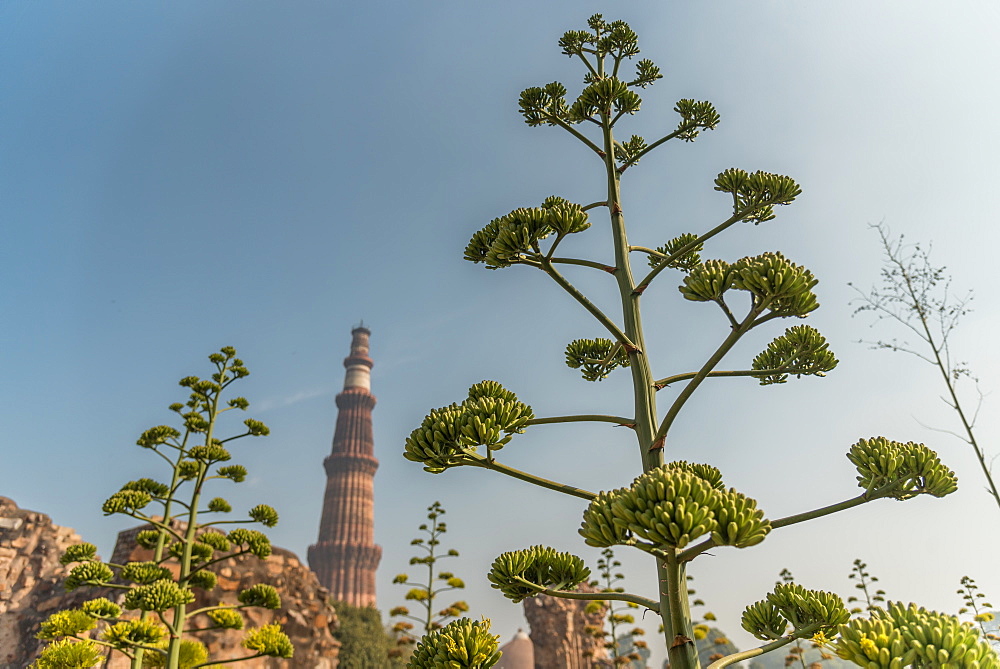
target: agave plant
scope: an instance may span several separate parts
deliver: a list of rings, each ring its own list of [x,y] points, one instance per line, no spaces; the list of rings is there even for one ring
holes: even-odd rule
[[[721,471],[713,465],[668,459],[670,432],[687,401],[711,379],[749,377],[763,386],[786,383],[791,377],[823,376],[838,365],[823,335],[806,324],[785,328],[753,361],[726,371],[719,366],[744,335],[782,319],[804,319],[819,307],[813,273],[776,251],[740,258],[704,258],[713,239],[740,223],[765,224],[802,192],[791,176],[733,168],[722,171],[713,184],[732,207],[724,220],[705,223],[701,231],[673,230],[646,247],[628,239],[621,183],[650,152],[671,141],[692,142],[721,123],[712,103],[684,98],[675,103],[678,125],[651,142],[636,134],[623,141],[620,128],[641,110],[641,92],[663,78],[651,59],[632,60],[640,54],[637,35],[628,24],[593,15],[584,30],[567,31],[558,42],[562,52],[582,65],[582,89],[573,99],[560,81],[526,89],[520,94],[519,110],[528,126],[555,128],[578,140],[584,156],[604,173],[606,188],[577,202],[558,195],[497,217],[471,236],[464,259],[494,271],[519,266],[542,273],[592,317],[600,336],[574,339],[565,349],[565,361],[589,382],[598,382],[620,369],[632,377],[632,415],[536,416],[534,409],[494,380],[475,384],[463,401],[431,411],[405,442],[405,456],[436,475],[461,465],[486,469],[585,501],[579,533],[587,545],[602,548],[621,546],[647,554],[658,570],[651,596],[619,591],[583,592],[576,588],[591,578],[582,558],[542,545],[499,555],[488,574],[492,585],[515,603],[539,594],[573,599],[631,603],[660,616],[671,668],[699,669],[686,576],[688,564],[716,547],[750,548],[767,539],[769,532],[881,499],[905,500],[923,494],[941,497],[956,490],[956,477],[926,445],[865,437],[849,448],[848,457],[857,468],[861,493],[843,501],[782,518],[770,518],[751,496],[725,485]],[[592,491],[509,467],[499,458],[517,434],[538,425],[582,422],[625,426],[632,432],[638,476],[628,486]],[[687,369],[661,376],[652,369],[651,346],[642,325],[641,299],[650,286],[662,284],[672,272],[682,298],[719,309],[728,327],[719,336],[715,352]],[[717,660],[719,667],[815,635],[833,638],[843,629],[853,641],[862,632],[838,596],[785,582],[743,614],[743,627],[765,642],[761,647]],[[609,261],[566,255],[574,237],[587,232],[600,211],[613,240]],[[586,297],[563,272],[597,270],[618,288],[614,313]],[[435,644],[463,644],[452,635],[437,633],[422,640],[424,650],[411,660],[410,667],[490,667],[492,655],[440,660],[426,650]],[[852,640],[840,645],[843,657],[861,661]],[[661,394],[667,395],[665,412],[656,406]],[[646,268],[634,262],[635,254],[646,261]],[[939,618],[916,616],[937,625]],[[657,344],[670,333],[658,333]]]

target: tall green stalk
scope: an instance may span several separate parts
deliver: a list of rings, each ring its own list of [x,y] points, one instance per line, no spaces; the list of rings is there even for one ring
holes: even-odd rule
[[[411,586],[404,599],[414,602],[420,609],[415,616],[406,606],[393,607],[388,615],[402,619],[392,627],[399,641],[404,644],[414,644],[418,639],[411,632],[415,623],[419,625],[421,635],[443,627],[445,622],[466,612],[469,608],[465,600],[458,600],[436,611],[436,606],[440,604],[440,595],[450,591],[464,589],[465,583],[451,572],[438,570],[438,562],[447,558],[459,557],[457,549],[449,549],[442,553],[440,548],[441,538],[447,531],[447,524],[440,518],[447,512],[436,500],[427,510],[428,523],[421,524],[419,530],[427,536],[414,538],[410,544],[421,549],[422,554],[411,557],[409,562],[411,566],[423,565],[427,569],[426,583],[411,581],[407,573],[397,574],[392,583]]]
[[[271,527],[278,522],[277,512],[266,504],[250,508],[248,520],[202,520],[206,514],[228,514],[232,509],[224,498],[214,498],[201,508],[206,482],[223,478],[239,484],[248,474],[243,466],[222,464],[232,459],[226,443],[249,436],[265,436],[270,432],[264,424],[251,418],[243,421],[246,431],[220,441],[216,436],[219,418],[232,409],[246,410],[250,402],[237,396],[222,404],[223,394],[232,383],[250,374],[231,346],[209,356],[216,369],[207,380],[192,376],[182,379],[180,385],[191,390],[188,402],[169,407],[183,420],[183,432],[170,426],[156,426],[143,433],[136,444],[160,457],[171,469],[169,485],[147,477],[129,482],[103,504],[105,514],[122,514],[149,525],[136,536],[137,547],[151,551],[152,559],[119,564],[98,561],[95,546],[86,543],[69,547],[60,560],[65,564],[77,563],[66,580],[67,590],[83,586],[115,589],[122,594],[121,605],[102,597],[85,602],[81,608],[58,612],[43,623],[40,638],[52,640],[35,665],[40,669],[92,666],[101,650],[120,652],[129,658],[132,669],[147,667],[186,669],[264,657],[291,658],[293,645],[277,624],[249,630],[242,643],[251,652],[245,657],[209,660],[205,646],[196,637],[198,632],[213,629],[240,629],[245,625],[240,609],[256,606],[278,609],[281,599],[274,587],[261,583],[239,593],[239,605],[208,605],[192,611],[187,606],[195,601],[195,590],[212,591],[218,580],[210,568],[222,561],[248,553],[265,560],[272,551],[267,537],[260,531],[238,528],[224,534],[217,529],[220,525],[258,523]],[[186,624],[195,615],[207,616],[209,623],[194,630]],[[123,609],[138,612],[138,616],[124,614]]]
[[[541,418],[514,393],[492,380],[473,385],[464,401],[431,411],[407,439],[404,456],[436,474],[460,465],[489,469],[546,489],[589,500],[580,532],[588,545],[605,548],[621,544],[644,552],[657,562],[656,598],[629,593],[592,593],[575,590],[591,574],[580,558],[542,546],[501,554],[488,574],[492,585],[515,603],[540,593],[577,600],[632,602],[660,616],[672,669],[699,669],[687,587],[687,564],[715,546],[747,548],[764,540],[770,531],[884,498],[906,499],[919,494],[945,495],[956,489],[954,476],[927,447],[875,438],[859,440],[847,455],[858,469],[862,495],[771,522],[753,499],[725,486],[718,468],[681,460],[665,463],[670,430],[689,399],[711,379],[750,377],[765,385],[785,383],[791,375],[824,375],[838,364],[821,333],[803,324],[786,329],[744,369],[716,369],[749,331],[778,318],[803,318],[818,307],[812,273],[775,252],[731,261],[700,259],[706,243],[739,222],[762,223],[775,218],[774,208],[792,203],[801,190],[791,177],[728,168],[715,179],[715,189],[731,197],[732,214],[702,234],[682,233],[659,247],[630,245],[622,196],[622,176],[653,150],[674,139],[690,142],[720,122],[711,103],[686,99],[677,101],[678,127],[650,144],[636,134],[624,142],[616,139],[616,125],[641,109],[638,92],[662,78],[656,65],[646,59],[637,62],[631,79],[622,73],[622,66],[639,53],[637,36],[624,21],[607,22],[598,14],[588,20],[588,30],[566,32],[559,42],[563,53],[585,64],[584,89],[572,103],[560,82],[523,90],[518,103],[526,124],[564,129],[600,162],[606,178],[604,192],[583,201],[598,200],[585,206],[554,195],[537,207],[521,207],[490,222],[471,237],[464,258],[493,270],[519,265],[540,270],[591,316],[610,338],[576,339],[566,347],[566,362],[588,381],[599,381],[621,366],[631,369],[634,416],[579,414]],[[501,449],[528,427],[575,422],[608,422],[633,429],[641,475],[628,487],[596,493],[514,469],[497,460]],[[717,305],[730,327],[713,353],[694,370],[654,376],[642,322],[641,297],[669,269],[681,272],[680,292],[688,300]],[[764,601],[748,607],[743,626],[765,643],[748,657],[818,632],[831,636],[850,617],[838,596],[783,583]],[[590,211],[606,207],[614,264],[588,258],[554,257],[555,250],[592,226]],[[620,322],[582,293],[555,265],[612,273],[618,289]],[[447,627],[448,634],[424,636],[421,655],[452,648],[463,634],[482,644],[482,660],[456,659],[456,667],[491,667],[494,647],[469,623],[459,621]],[[656,393],[675,384],[679,387],[662,418],[657,410]],[[631,254],[641,253],[652,268],[637,282]],[[598,126],[595,139],[575,127]],[[440,666],[415,662],[414,669]]]

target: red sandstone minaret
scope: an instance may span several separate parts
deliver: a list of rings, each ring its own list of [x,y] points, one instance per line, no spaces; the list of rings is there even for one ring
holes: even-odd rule
[[[331,454],[324,461],[327,478],[318,542],[308,548],[308,562],[322,584],[330,590],[332,598],[356,606],[374,606],[376,602],[375,587],[375,573],[381,557],[381,547],[374,544],[374,503],[373,478],[379,463],[373,454],[372,420],[371,413],[376,401],[370,390],[370,371],[373,363],[368,354],[370,331],[362,325],[353,329],[350,355],[344,361],[346,372],[343,391],[335,397],[338,413]]]

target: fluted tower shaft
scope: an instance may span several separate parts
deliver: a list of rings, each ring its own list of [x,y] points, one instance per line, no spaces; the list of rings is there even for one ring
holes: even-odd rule
[[[343,361],[346,371],[343,391],[336,396],[338,412],[331,453],[323,462],[327,477],[318,541],[308,549],[309,565],[335,600],[344,601],[355,606],[372,606],[376,604],[375,573],[381,558],[381,547],[374,544],[374,501],[373,478],[378,466],[374,453],[371,412],[377,401],[370,391],[370,373],[373,363],[369,355],[369,329],[358,327],[352,330],[351,354]]]

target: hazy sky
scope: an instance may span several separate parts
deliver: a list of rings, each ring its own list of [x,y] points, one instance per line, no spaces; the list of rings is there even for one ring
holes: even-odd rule
[[[959,475],[961,490],[944,500],[885,501],[775,533],[755,549],[720,549],[692,566],[697,589],[741,648],[750,645],[738,622],[743,606],[762,597],[785,567],[805,586],[851,593],[847,574],[855,557],[865,559],[891,597],[955,612],[959,578],[970,574],[990,597],[999,597],[997,516],[966,445],[919,424],[955,429],[932,369],[904,356],[869,351],[855,340],[872,336],[866,319],[851,319],[849,281],[870,285],[881,265],[876,236],[865,226],[881,221],[914,240],[934,241],[934,259],[950,267],[957,287],[976,289],[975,309],[956,335],[955,348],[991,392],[1000,384],[994,341],[1000,313],[995,284],[1000,138],[996,40],[1000,13],[995,2],[569,2],[78,2],[35,1],[0,4],[0,204],[4,220],[0,408],[3,427],[0,493],[77,530],[108,556],[125,518],[101,516],[100,503],[128,479],[158,474],[159,460],[132,444],[144,428],[171,420],[166,405],[185,398],[177,378],[209,373],[204,356],[224,345],[235,345],[253,373],[240,390],[274,435],[234,449],[252,478],[224,494],[238,507],[271,502],[282,515],[272,541],[301,555],[316,538],[335,408],[352,327],[362,318],[371,328],[377,457],[377,539],[385,551],[379,574],[380,607],[401,604],[405,588],[389,583],[406,565],[425,506],[439,499],[449,511],[446,544],[463,552],[452,569],[467,580],[471,616],[489,615],[505,641],[523,624],[520,611],[488,587],[484,574],[497,553],[543,542],[597,560],[576,534],[584,504],[479,470],[430,475],[400,457],[404,439],[428,409],[462,399],[469,384],[498,379],[543,415],[629,411],[628,375],[589,385],[561,362],[568,340],[601,335],[597,325],[541,274],[522,267],[491,273],[460,258],[469,236],[490,219],[555,193],[583,203],[603,199],[601,166],[559,129],[526,127],[515,109],[520,90],[559,79],[576,95],[583,72],[556,47],[558,37],[597,11],[629,21],[666,78],[643,94],[643,111],[620,130],[654,138],[675,127],[678,98],[711,99],[722,115],[721,125],[692,144],[668,144],[625,175],[624,203],[632,244],[655,246],[682,232],[707,230],[728,216],[728,198],[712,190],[714,175],[731,166],[790,174],[804,187],[800,199],[767,224],[738,227],[708,247],[705,256],[729,259],[775,249],[814,271],[823,307],[806,321],[826,334],[842,363],[830,376],[763,388],[750,379],[722,379],[703,386],[676,425],[668,458],[710,462],[774,518],[854,497],[856,473],[843,455],[858,438],[876,435],[928,442]],[[637,450],[622,429],[538,426],[501,452],[509,464],[594,490],[620,487],[639,472]],[[679,277],[663,275],[643,299],[650,354],[657,377],[696,368],[726,334],[722,315],[678,296]],[[597,218],[593,229],[563,251],[608,261],[607,221]],[[776,323],[748,338],[722,366],[741,368],[789,323]],[[631,591],[655,593],[653,564],[622,549]],[[580,267],[570,277],[616,314],[610,280]],[[986,396],[978,434],[998,454],[997,397]]]

